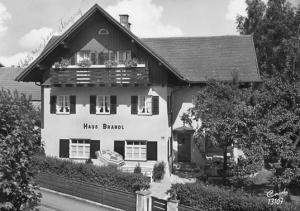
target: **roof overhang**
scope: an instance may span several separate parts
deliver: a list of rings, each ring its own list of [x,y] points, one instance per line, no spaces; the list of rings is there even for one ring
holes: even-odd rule
[[[151,55],[154,57],[163,65],[173,73],[180,79],[186,81],[187,81],[175,68],[166,61],[161,56],[156,53],[146,45],[136,36],[130,31],[128,30],[124,27],[110,15],[103,9],[97,4],[96,4],[92,7],[67,30],[56,40],[55,40],[51,46],[40,54],[36,59],[17,76],[15,80],[20,81],[24,81],[25,77],[35,68],[40,64],[43,59],[44,59],[57,47],[77,29],[92,15],[96,12],[100,12],[103,15],[110,21],[114,24],[123,32],[133,39],[133,41],[137,43],[145,50]]]

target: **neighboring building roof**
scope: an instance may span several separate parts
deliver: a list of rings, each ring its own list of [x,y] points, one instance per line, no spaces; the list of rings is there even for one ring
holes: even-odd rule
[[[236,35],[234,36],[222,36],[200,37],[183,37],[161,38],[146,38],[141,40],[155,52],[161,56],[170,64],[177,69],[180,74],[190,82],[203,82],[212,78],[224,81],[228,81],[232,80],[234,72],[238,72],[239,80],[245,82],[253,82],[260,81],[260,76],[258,70],[252,35]]]
[[[129,36],[138,44],[157,59],[180,79],[190,83],[204,82],[211,78],[226,81],[232,80],[233,74],[237,73],[241,82],[255,82],[260,80],[252,35],[237,36],[223,36],[201,37],[184,37],[162,38],[150,38],[140,39],[131,32],[125,28],[98,5],[96,4],[62,35],[53,37],[49,42],[38,58],[33,61],[15,80],[29,81],[27,77],[42,60],[71,34],[90,17],[93,13],[98,12],[102,14]]]
[[[20,93],[24,93],[27,96],[31,95],[32,96],[32,100],[36,101],[40,101],[41,97],[41,88],[33,83],[34,82],[18,82],[14,80],[23,70],[22,68],[8,67],[1,67],[0,70],[0,90],[1,88],[6,89],[8,89],[12,91],[16,90]]]

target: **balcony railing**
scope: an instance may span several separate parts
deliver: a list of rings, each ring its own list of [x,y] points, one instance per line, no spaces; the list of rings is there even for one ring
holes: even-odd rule
[[[65,68],[61,69],[52,68],[50,72],[51,78],[51,85],[76,85],[80,84],[103,85],[113,84],[116,85],[134,85],[149,84],[149,72],[147,66],[144,64],[140,64],[135,67],[126,67],[123,65],[119,65],[115,67],[106,67],[103,65],[93,65],[87,68],[73,65],[69,66]]]

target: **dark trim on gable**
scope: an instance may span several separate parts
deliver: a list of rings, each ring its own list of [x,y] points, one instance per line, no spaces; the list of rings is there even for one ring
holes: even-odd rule
[[[146,45],[137,37],[131,32],[124,27],[97,4],[96,4],[91,8],[65,32],[58,39],[54,41],[52,45],[38,56],[26,69],[17,76],[15,80],[18,81],[23,81],[30,71],[34,68],[51,52],[61,43],[72,33],[95,12],[98,11],[103,14],[106,18],[114,24],[122,31],[129,36],[143,48],[158,60],[180,79],[186,81],[187,81],[178,71],[160,56],[157,54]]]

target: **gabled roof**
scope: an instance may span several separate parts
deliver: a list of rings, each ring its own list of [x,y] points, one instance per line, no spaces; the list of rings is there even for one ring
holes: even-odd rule
[[[189,83],[195,83],[204,82],[212,78],[219,80],[226,81],[232,80],[233,74],[238,73],[239,80],[243,82],[256,82],[261,80],[259,74],[252,35],[247,35],[200,37],[180,37],[158,38],[148,38],[140,39],[124,27],[99,6],[96,4],[61,36],[55,36],[50,39],[47,45],[38,58],[31,63],[15,80],[21,81],[52,51],[89,18],[94,12],[99,12],[102,14],[122,31],[132,38],[138,44],[147,51],[179,78]]]
[[[23,70],[22,68],[8,67],[1,67],[0,70],[0,89],[7,89],[11,91],[17,90],[19,93],[23,93],[27,96],[31,96],[33,101],[40,101],[41,99],[41,88],[33,83],[34,82],[18,82],[14,80]]]
[[[233,72],[238,72],[239,80],[243,82],[253,82],[260,81],[260,76],[258,70],[252,35],[236,35],[234,36],[222,36],[200,37],[184,37],[162,38],[146,38],[141,40],[162,57],[170,64],[177,69],[179,73],[191,83],[204,82],[212,78],[224,81],[231,81]]]
[[[20,81],[24,80],[26,75],[28,74],[52,51],[69,36],[73,32],[83,24],[84,24],[87,19],[92,15],[97,12],[99,12],[110,21],[117,27],[122,31],[129,36],[138,44],[147,51],[158,60],[171,71],[179,78],[185,80],[172,66],[159,55],[154,52],[137,37],[130,31],[128,30],[124,27],[97,4],[96,4],[91,8],[65,32],[55,40],[52,40],[52,45],[48,44],[47,46],[37,58],[27,67],[24,70],[21,74],[17,76],[16,81]]]

